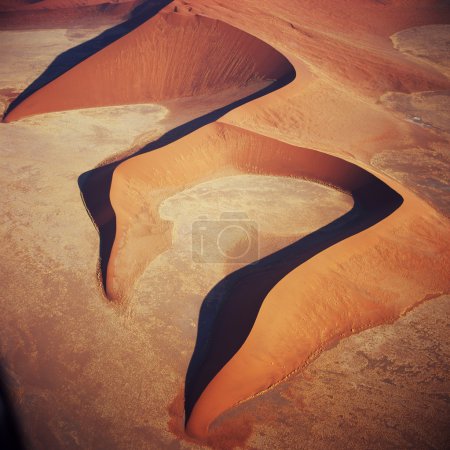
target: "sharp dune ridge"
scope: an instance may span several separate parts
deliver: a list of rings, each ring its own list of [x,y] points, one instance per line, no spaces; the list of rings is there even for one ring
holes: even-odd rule
[[[352,195],[354,206],[350,212],[285,248],[228,275],[209,292],[201,307],[196,345],[185,380],[185,424],[188,435],[209,443],[210,427],[224,412],[272,387],[307,364],[333,342],[370,327],[394,321],[434,292],[448,292],[448,219],[398,181],[369,165],[370,156],[381,143],[393,143],[394,130],[402,130],[411,142],[430,143],[440,140],[388,116],[377,105],[367,107],[368,127],[383,127],[389,131],[358,142],[358,157],[343,148],[345,140],[340,138],[337,150],[325,132],[320,137],[323,146],[306,145],[307,137],[280,136],[274,129],[279,126],[300,135],[301,123],[275,112],[278,104],[288,110],[290,96],[301,95],[301,91],[316,93],[316,84],[323,74],[324,86],[338,86],[335,95],[344,102],[368,103],[386,91],[412,92],[448,89],[448,79],[437,71],[431,71],[404,58],[394,66],[397,55],[384,42],[396,27],[414,26],[421,16],[412,13],[402,18],[399,12],[409,11],[402,1],[389,2],[397,16],[392,22],[362,20],[352,37],[363,36],[374,28],[377,38],[373,47],[355,45],[341,35],[346,21],[335,20],[336,39],[330,38],[331,31],[315,30],[307,11],[308,1],[303,2],[305,27],[290,23],[291,32],[302,34],[300,50],[291,41],[275,49],[270,31],[260,32],[268,37],[266,43],[246,32],[256,18],[231,17],[229,24],[219,19],[234,5],[207,5],[194,1],[191,6],[176,1],[152,18],[31,94],[5,115],[6,123],[43,113],[93,107],[152,102],[214,94],[235,87],[247,87],[257,81],[267,81],[267,87],[242,97],[185,124],[153,144],[80,176],[79,184],[88,211],[100,234],[100,269],[107,298],[120,305],[128,305],[136,282],[151,261],[171,246],[171,224],[160,217],[159,208],[163,200],[203,181],[234,173],[295,177],[319,182]],[[359,15],[386,6],[365,1],[366,8],[354,5]],[[207,310],[213,302],[218,304],[215,315]],[[307,127],[307,104],[301,115]],[[345,88],[350,88],[354,98],[346,98]],[[321,24],[326,28],[326,13]],[[351,106],[343,109],[351,115]]]
[[[317,181],[353,195],[359,195],[361,203],[365,200],[363,194],[365,186],[375,182],[375,177],[357,166],[328,155],[290,145],[229,125],[216,123],[209,125],[154,152],[141,154],[121,163],[114,171],[110,191],[110,199],[116,218],[116,234],[108,264],[106,279],[106,292],[109,298],[120,303],[127,298],[134,282],[149,262],[170,245],[171,226],[159,217],[159,205],[165,197],[203,180],[214,178],[227,171],[265,175],[296,177]],[[146,210],[144,221],[152,224],[152,233],[138,238],[128,238],[141,210]],[[141,192],[149,190],[153,194],[142,199]]]
[[[8,122],[32,115],[64,110],[138,103],[149,103],[169,99],[209,94],[235,86],[244,85],[256,80],[276,80],[288,74],[293,68],[286,58],[261,41],[222,22],[197,16],[161,13],[81,62],[25,99],[7,114],[4,120]],[[207,62],[207,68],[202,67]]]

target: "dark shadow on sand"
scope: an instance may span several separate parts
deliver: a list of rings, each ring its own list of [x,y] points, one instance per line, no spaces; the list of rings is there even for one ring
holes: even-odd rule
[[[24,450],[25,448],[22,436],[23,436],[21,429],[14,410],[12,401],[7,386],[5,373],[0,365],[0,448],[3,450]]]
[[[186,375],[185,394],[185,408],[187,421],[197,400],[210,381],[240,348],[248,336],[264,299],[275,284],[291,271],[315,255],[332,245],[350,236],[365,230],[386,217],[402,204],[402,197],[375,177],[368,174],[368,183],[358,191],[352,192],[355,202],[353,209],[338,219],[283,249],[229,275],[216,285],[205,298],[200,311],[196,346]],[[243,98],[190,121],[170,131],[137,152],[114,162],[83,173],[78,180],[81,195],[87,210],[99,233],[100,238],[99,251],[102,282],[105,287],[107,266],[115,236],[116,226],[115,216],[109,197],[113,172],[120,163],[135,156],[149,152],[170,144],[204,126],[214,122],[231,110],[270,93],[290,83],[297,76],[292,66],[289,73],[269,86]],[[173,0],[145,1],[131,13],[129,20],[104,32],[97,37],[59,55],[41,75],[11,103],[4,117],[29,96],[82,61],[131,31],[155,15]],[[4,391],[0,376],[0,442],[1,448],[22,449],[23,447],[10,405]],[[4,438],[10,447],[3,445]]]
[[[105,31],[94,38],[68,50],[59,55],[38,78],[29,85],[9,106],[4,114],[3,119],[15,108],[27,98],[35,92],[55,79],[73,67],[110,44],[127,34],[154,16],[163,8],[172,2],[172,0],[146,0],[130,12],[129,19]]]
[[[295,72],[292,66],[292,71],[285,76],[256,92],[241,99],[192,120],[171,130],[155,141],[150,143],[137,152],[117,161],[91,170],[80,175],[78,182],[81,194],[86,208],[100,235],[100,244],[99,251],[101,276],[104,289],[106,285],[106,271],[116,231],[116,224],[115,215],[110,200],[110,190],[113,173],[116,167],[124,161],[141,154],[147,153],[170,144],[204,126],[214,122],[230,111],[238,107],[281,88],[291,82],[295,77]]]
[[[148,144],[138,151],[132,154],[79,175],[78,183],[82,199],[89,214],[100,235],[99,255],[101,278],[103,289],[106,285],[106,271],[116,231],[116,224],[115,215],[109,197],[113,172],[120,163],[135,156],[155,150],[169,144],[206,125],[216,121],[225,114],[238,107],[281,88],[294,80],[296,75],[294,67],[289,64],[289,70],[286,75],[274,81],[268,86],[243,98],[205,114],[171,130],[155,141]],[[87,58],[133,30],[154,16],[173,0],[148,0],[143,2],[131,12],[128,20],[107,30],[96,37],[59,55],[40,76],[17,97],[9,106],[3,117],[4,120],[7,115],[29,96]]]
[[[366,229],[388,216],[402,204],[403,200],[401,196],[373,175],[367,174],[368,181],[363,187],[351,193],[355,202],[352,210],[329,224],[306,236],[294,243],[258,261],[232,273],[219,282],[208,294],[202,304],[199,315],[197,340],[187,373],[185,383],[185,419],[187,423],[194,406],[201,394],[210,382],[239,349],[247,338],[252,328],[262,304],[268,293],[283,277],[309,259],[332,245]]]

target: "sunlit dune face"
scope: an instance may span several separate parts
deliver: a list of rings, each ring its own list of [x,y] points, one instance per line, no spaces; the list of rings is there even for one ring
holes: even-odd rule
[[[391,188],[363,169],[333,156],[284,143],[225,124],[210,125],[163,148],[131,158],[117,167],[112,178],[110,197],[115,214],[117,226],[106,278],[106,286],[109,299],[119,305],[148,312],[148,298],[155,305],[162,300],[177,318],[184,311],[183,317],[196,317],[199,313],[197,341],[186,378],[186,401],[187,433],[204,439],[211,423],[223,412],[279,380],[321,346],[322,339],[334,333],[346,333],[353,316],[366,318],[359,311],[348,313],[349,304],[345,303],[339,313],[335,313],[336,304],[316,301],[313,309],[304,307],[296,295],[288,299],[276,323],[259,314],[273,290],[288,276],[324,249],[378,222],[400,206],[402,199]],[[297,340],[298,326],[283,326],[294,317],[314,328],[324,327],[324,333],[313,330],[301,352],[270,352],[258,358],[261,364],[256,367],[245,350],[246,342],[254,340],[253,329],[273,329],[249,352],[256,354],[270,345],[290,347]],[[136,306],[136,295],[145,301]],[[233,361],[238,361],[238,369],[232,366]],[[288,296],[282,295],[279,305]],[[178,303],[185,296],[187,302]],[[321,184],[305,180],[318,180]]]
[[[275,234],[287,244],[328,223],[339,216],[342,210],[342,200],[350,198],[324,185],[332,186],[349,193],[371,180],[371,176],[355,166],[330,156],[322,155],[312,150],[302,149],[228,126],[205,126],[198,136],[189,136],[163,148],[130,159],[117,166],[112,179],[110,197],[117,225],[105,279],[106,291],[109,299],[118,303],[126,303],[131,297],[134,283],[153,259],[172,245],[171,228],[175,222],[175,235],[200,223],[199,216],[205,215],[207,228],[209,217],[219,221],[221,211],[212,207],[220,201],[225,214],[244,211],[260,236]],[[215,258],[226,259],[236,263],[247,263],[273,251],[269,245],[261,240],[261,248],[245,248],[241,227],[227,227],[217,237],[223,247],[207,242],[202,244],[216,246],[219,253]],[[271,193],[277,176],[282,176],[284,186],[279,196]],[[309,182],[303,179],[320,180],[323,185]],[[186,223],[182,226],[176,223],[181,216]],[[225,176],[240,175],[236,180]],[[278,221],[275,233],[273,220]],[[192,234],[196,240],[201,232]],[[186,187],[191,187],[194,191],[186,191]],[[193,205],[199,199],[202,203]],[[235,224],[238,219],[231,217]]]
[[[89,57],[55,79],[42,87],[27,97],[7,114],[6,121],[14,121],[30,115],[62,110],[140,103],[148,103],[193,96],[212,94],[238,86],[243,87],[254,83],[256,92],[262,80],[271,82],[293,72],[293,68],[287,59],[270,46],[258,39],[223,22],[198,16],[173,14],[159,15]]]
[[[125,32],[104,28],[137,4],[157,10],[166,2],[131,0],[4,0],[12,15],[0,13],[1,40],[0,109],[9,108],[2,131],[4,232],[2,267],[4,298],[0,338],[7,375],[32,444],[40,448],[204,448],[308,448],[441,446],[436,424],[445,417],[444,376],[444,307],[394,327],[391,323],[422,302],[448,291],[449,244],[448,221],[433,208],[450,211],[447,193],[449,63],[446,45],[449,29],[442,1],[398,0],[351,1],[175,0],[149,20],[137,12],[139,26],[124,22]],[[319,370],[304,369],[339,340],[376,326],[371,343],[362,335],[344,350],[334,347],[334,356]],[[79,25],[68,30],[56,27],[76,21]],[[86,47],[69,48],[92,38]],[[112,31],[113,39],[98,34]],[[32,29],[42,22],[48,29]],[[308,385],[317,395],[307,396]]]

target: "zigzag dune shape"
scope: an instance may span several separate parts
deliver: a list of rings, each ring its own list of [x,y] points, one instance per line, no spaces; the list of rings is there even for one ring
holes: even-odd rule
[[[116,235],[108,265],[106,280],[106,291],[108,298],[119,303],[124,301],[138,276],[152,259],[170,245],[171,235],[171,225],[159,217],[159,207],[163,199],[199,182],[230,173],[248,173],[252,174],[297,177],[317,181],[354,195],[365,190],[365,196],[370,194],[368,186],[377,179],[362,169],[335,157],[307,149],[303,149],[225,124],[217,123],[208,125],[189,135],[155,151],[136,156],[120,164],[114,171],[110,192],[110,198],[116,219]],[[149,232],[141,232],[147,224]],[[390,203],[388,194],[386,201],[388,209]],[[142,192],[149,192],[144,197]]]
[[[234,173],[296,177],[320,182],[352,195],[355,205],[349,213],[289,246],[227,277],[207,295],[200,311],[198,338],[187,374],[184,390],[187,434],[203,442],[208,440],[215,421],[227,410],[266,391],[312,361],[321,352],[342,338],[377,325],[392,322],[423,301],[448,291],[448,219],[399,182],[371,167],[368,161],[380,142],[395,143],[395,131],[403,131],[403,143],[428,144],[437,140],[422,130],[393,119],[369,102],[391,87],[406,91],[447,88],[448,79],[404,59],[390,68],[397,55],[385,43],[366,48],[354,44],[337,33],[332,40],[325,26],[317,32],[311,25],[301,32],[304,40],[304,60],[295,56],[294,44],[286,43],[284,56],[269,45],[214,18],[224,6],[193,4],[204,16],[191,14],[184,2],[176,2],[177,13],[168,13],[168,9],[51,82],[9,112],[6,122],[45,112],[207,95],[256,82],[281,80],[297,71],[297,80],[280,91],[241,106],[224,117],[217,116],[206,118],[201,129],[188,131],[118,162],[107,167],[101,186],[99,211],[114,225],[114,237],[103,282],[109,299],[118,304],[127,303],[134,285],[151,260],[171,246],[171,224],[159,217],[159,206],[167,198],[201,182]],[[278,113],[277,107],[303,111],[306,128],[308,117],[301,106],[289,104],[289,96],[307,85],[316,95],[320,82],[329,89],[326,93],[349,101],[344,111],[351,113],[351,106],[364,104],[366,117],[378,119],[366,125],[371,132],[346,154],[345,140],[337,136],[335,153],[324,131],[320,145],[300,145],[303,136],[280,137],[276,125],[298,125],[293,115]],[[205,309],[220,291],[218,314],[211,317]],[[194,44],[225,36],[227,44],[220,47]],[[383,36],[391,26],[376,21],[378,36]],[[187,61],[184,51],[187,46],[196,49]],[[311,107],[312,122],[319,122],[315,107]],[[404,19],[405,24],[419,20],[414,14]],[[232,24],[246,28],[237,17]],[[393,2],[401,11],[405,2]],[[347,70],[349,61],[354,61],[354,70]],[[342,93],[351,85],[350,94]],[[381,76],[390,67],[389,76]],[[155,67],[154,60],[164,61]],[[336,62],[336,71],[329,69]]]
[[[423,259],[421,263],[395,268],[395,260],[401,252],[414,260],[417,251],[414,246],[393,242],[390,237],[421,223],[422,239],[432,241],[436,254],[445,257],[439,243],[433,242],[437,236],[445,242],[445,222],[441,222],[431,208],[407,191],[402,192],[406,201],[385,183],[362,168],[326,154],[296,147],[228,125],[218,123],[206,127],[157,151],[135,157],[120,165],[115,171],[111,188],[111,201],[116,214],[117,232],[107,273],[107,291],[110,298],[120,301],[142,269],[155,257],[170,246],[171,224],[160,219],[158,209],[164,198],[201,181],[229,173],[248,173],[299,177],[322,182],[351,194],[356,202],[353,210],[335,222],[280,252],[265,259],[253,270],[235,272],[229,278],[218,314],[197,343],[185,387],[188,434],[207,440],[209,426],[222,413],[233,406],[269,388],[305,364],[330,343],[356,332],[397,318],[430,292],[445,291],[445,270],[431,259]],[[374,285],[354,286],[347,272],[340,281],[328,281],[325,286],[340,286],[329,293],[320,279],[330,277],[328,270],[354,258],[361,260],[367,257],[377,269],[373,269]],[[417,284],[398,298],[398,290],[388,295],[370,295],[371,289],[377,289],[377,278],[397,278],[399,268],[403,276],[413,277]],[[386,272],[380,265],[380,254],[392,272]],[[142,234],[143,225],[150,225],[149,234]],[[431,278],[426,272],[432,265],[435,271]],[[375,242],[379,255],[372,254]],[[425,217],[417,211],[427,210]],[[142,192],[148,193],[142,203]],[[200,312],[199,323],[205,322]],[[350,266],[349,272],[354,273],[355,267]]]
[[[380,266],[370,247],[375,243],[391,269],[390,275],[380,268],[373,278],[398,278],[398,269],[386,253],[387,248],[393,248],[394,261],[402,251],[414,259],[415,249],[402,242],[396,245],[391,242],[390,235],[404,229],[407,234],[426,217],[421,226],[423,241],[433,241],[434,252],[441,255],[448,244],[445,238],[445,222],[427,205],[397,183],[382,177],[383,182],[364,170],[323,154],[316,162],[312,150],[300,149],[234,128],[216,124],[217,130],[203,129],[153,154],[142,155],[119,166],[114,175],[111,197],[116,214],[118,227],[107,277],[107,289],[110,295],[120,297],[148,260],[137,258],[134,275],[131,254],[136,257],[141,252],[151,259],[153,252],[138,249],[151,248],[161,252],[161,247],[134,245],[128,257],[122,233],[126,229],[134,208],[143,209],[133,201],[133,193],[150,190],[157,183],[155,204],[149,209],[151,228],[167,238],[158,240],[158,244],[169,241],[170,225],[159,222],[157,215],[158,196],[165,182],[176,190],[173,180],[178,179],[183,187],[194,182],[185,168],[187,163],[195,165],[194,173],[197,181],[232,166],[251,173],[303,176],[322,181],[354,194],[357,199],[356,215],[347,225],[347,231],[352,230],[352,220],[359,224],[349,234],[369,228],[362,236],[358,234],[326,250],[294,269],[285,263],[281,276],[272,278],[256,301],[252,296],[261,282],[261,277],[239,280],[238,276],[227,297],[235,300],[223,304],[209,335],[209,347],[200,351],[199,361],[192,359],[185,386],[185,403],[188,434],[203,440],[207,438],[210,425],[227,409],[269,388],[305,364],[331,342],[366,328],[394,320],[432,292],[444,292],[447,288],[445,270],[432,259],[423,258],[420,264],[407,264],[399,270],[404,278],[417,281],[400,296],[385,294],[374,300],[366,283],[360,280],[365,289],[351,288],[352,297],[341,283],[329,280],[325,286],[340,285],[344,294],[325,288],[320,281],[330,258],[339,266],[339,259],[368,259],[376,266]],[[401,68],[397,76],[408,84],[430,86],[430,79],[417,70],[416,74],[403,75]],[[260,108],[278,93],[257,100]],[[252,104],[238,110],[234,117],[245,116],[244,109],[251,110]],[[308,73],[300,63],[293,63],[302,76]],[[240,327],[241,335],[237,338],[229,331]],[[292,84],[283,91],[294,92],[295,88]],[[159,170],[170,159],[170,168]],[[438,76],[432,83],[445,84]],[[352,286],[348,273],[342,276]],[[388,187],[394,185],[402,197]],[[306,286],[305,292],[299,292],[299,286]],[[244,314],[246,304],[252,313]],[[433,277],[427,271],[433,265]],[[120,264],[120,257],[129,263]],[[300,75],[297,83],[304,83]],[[205,345],[197,341],[197,348]],[[121,273],[120,266],[128,268]],[[268,279],[267,269],[262,271]],[[389,219],[384,219],[398,209]],[[373,226],[384,218],[382,224]]]

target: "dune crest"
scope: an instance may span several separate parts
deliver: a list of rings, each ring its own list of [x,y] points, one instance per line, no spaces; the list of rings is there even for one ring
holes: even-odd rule
[[[242,173],[289,176],[315,180],[349,193],[366,183],[371,176],[355,166],[332,157],[309,150],[301,149],[228,125],[216,123],[206,126],[197,132],[155,151],[134,157],[122,163],[115,169],[111,185],[110,197],[116,220],[116,234],[107,268],[106,291],[108,298],[120,303],[126,301],[135,281],[154,257],[170,246],[171,224],[159,217],[159,205],[163,199],[199,182],[227,174]],[[148,192],[143,197],[141,192]]]
[[[355,8],[359,20],[373,12],[373,23],[363,20],[346,36],[348,24],[344,13],[324,4],[316,18],[312,1],[302,1],[303,23],[285,20],[296,6],[295,1],[277,7],[274,30],[284,29],[283,44],[273,48],[276,31],[255,28],[260,17],[250,8],[241,14],[227,14],[238,2],[203,4],[194,0],[194,9],[180,1],[85,60],[24,99],[4,119],[8,123],[31,115],[77,109],[204,98],[234,89],[238,99],[213,116],[209,114],[140,151],[84,174],[79,181],[87,208],[100,232],[101,247],[106,235],[111,241],[105,252],[103,282],[108,299],[118,305],[128,305],[135,284],[150,262],[171,246],[172,223],[160,217],[160,208],[164,200],[197,184],[223,176],[245,174],[296,177],[319,182],[351,195],[355,204],[351,211],[294,243],[228,275],[208,293],[200,310],[197,340],[185,380],[186,433],[205,442],[216,419],[228,409],[267,390],[312,361],[321,352],[340,339],[376,325],[392,322],[422,301],[448,290],[448,220],[407,188],[369,165],[370,157],[386,145],[431,145],[435,139],[424,129],[392,117],[377,100],[389,90],[399,91],[387,98],[402,98],[414,91],[448,89],[447,77],[399,54],[386,39],[399,26],[412,26],[422,18],[416,10],[403,17],[406,1],[360,3]],[[295,77],[294,65],[298,72],[297,81],[279,92],[248,105],[240,94],[254,86],[256,95],[264,84],[280,87]],[[339,118],[361,112],[358,131],[348,119],[346,131],[339,128]],[[310,99],[300,100],[299,88],[307,77]],[[220,300],[216,316],[207,309],[216,298]],[[393,8],[396,14],[385,21],[384,8]],[[268,39],[263,41],[241,30],[249,30]],[[329,118],[336,136],[326,132]],[[236,106],[241,108],[221,118]],[[351,2],[342,0],[341,5],[348,7]],[[91,197],[84,196],[88,185]]]
[[[7,114],[4,121],[9,122],[37,114],[74,109],[140,103],[153,103],[164,100],[215,93],[237,86],[243,86],[259,80],[273,81],[283,77],[294,70],[288,60],[270,46],[246,33],[219,21],[198,16],[164,12],[160,14],[91,56],[29,96]],[[202,67],[206,61],[208,65],[207,71]]]

